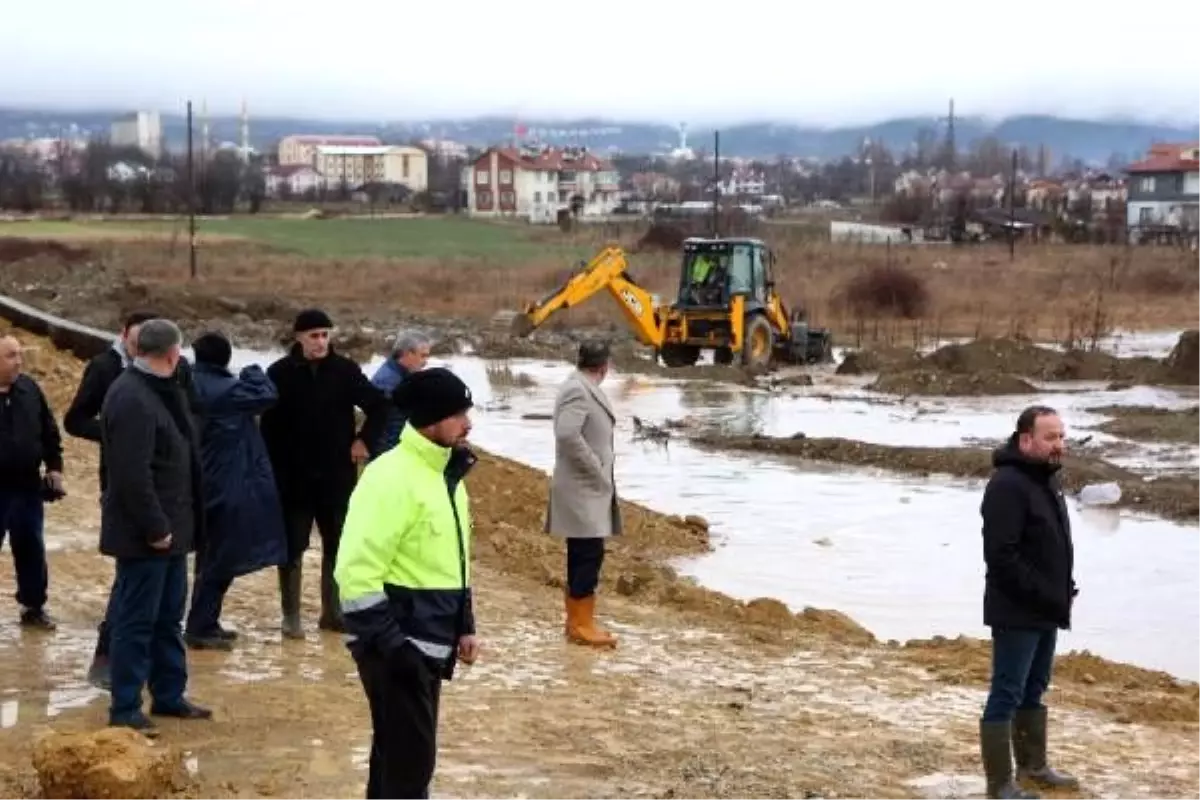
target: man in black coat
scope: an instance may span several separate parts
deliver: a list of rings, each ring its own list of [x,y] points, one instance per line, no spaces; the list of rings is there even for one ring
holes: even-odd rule
[[[73,400],[64,416],[63,425],[67,434],[100,444],[99,484],[102,494],[106,486],[105,467],[105,451],[101,440],[100,415],[102,404],[111,385],[132,362],[136,354],[136,342],[141,323],[159,316],[152,311],[138,310],[125,316],[121,333],[108,350],[93,357],[87,364]],[[88,680],[99,688],[107,689],[110,681],[108,658],[110,639],[106,621],[102,620],[98,627],[98,637],[93,659],[88,672]],[[191,374],[187,360],[180,358],[175,377],[191,399]]]
[[[20,623],[23,628],[54,630],[55,624],[45,611],[48,588],[48,572],[44,536],[44,500],[61,496],[63,461],[61,437],[56,420],[41,389],[33,379],[22,373],[23,361],[20,343],[12,335],[0,335],[0,546],[8,538],[13,556],[17,586],[16,598],[21,608]]]
[[[1036,405],[1021,412],[1009,442],[993,454],[994,471],[985,490],[981,508],[986,576],[983,622],[992,628],[993,666],[990,691],[980,723],[981,749],[989,797],[1012,798],[1035,797],[1013,781],[1013,758],[1015,754],[1017,778],[1052,788],[1077,788],[1078,781],[1049,767],[1047,761],[1047,711],[1041,700],[1050,683],[1058,629],[1068,629],[1076,590],[1073,578],[1073,549],[1067,508],[1057,474],[1065,448],[1064,425],[1056,410]]]
[[[301,565],[315,521],[322,541],[321,600],[320,629],[334,631],[344,631],[333,574],[341,532],[358,469],[369,457],[368,444],[379,441],[387,421],[388,401],[384,393],[374,386],[354,361],[333,351],[329,340],[333,324],[326,313],[316,308],[299,312],[293,327],[295,341],[289,353],[269,366],[267,374],[278,390],[278,403],[262,415],[261,427],[280,494],[288,540],[288,562],[279,568],[283,635],[288,638],[304,638],[300,622]],[[361,430],[356,431],[355,408],[366,414]]]
[[[171,321],[156,319],[143,322],[137,336],[137,357],[110,387],[101,409],[101,437],[107,456],[105,467],[106,487],[102,497],[101,552],[116,559],[116,574],[109,611],[111,679],[110,725],[127,726],[153,736],[156,727],[142,711],[142,689],[148,682],[152,696],[151,714],[184,719],[208,719],[212,712],[191,703],[185,696],[188,675],[182,628],[187,595],[187,555],[203,535],[204,516],[198,443],[185,393],[174,376],[180,359],[181,333]]]

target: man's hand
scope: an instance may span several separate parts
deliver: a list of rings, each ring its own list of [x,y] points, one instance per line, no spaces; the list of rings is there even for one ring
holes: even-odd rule
[[[365,463],[369,457],[369,452],[367,447],[361,439],[355,439],[352,444],[350,454],[352,461],[358,464]]]
[[[62,473],[57,471],[47,471],[46,477],[51,487],[58,492],[62,492],[64,486]]]
[[[480,649],[480,645],[476,636],[472,635],[467,635],[460,638],[458,642],[458,656],[461,661],[468,665],[474,664],[479,654]]]
[[[172,540],[172,534],[168,533],[163,537],[150,542],[151,547],[158,550],[167,550],[171,546]]]

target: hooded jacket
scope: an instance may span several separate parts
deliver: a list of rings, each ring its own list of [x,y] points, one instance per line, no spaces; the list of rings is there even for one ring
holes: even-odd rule
[[[1061,465],[1032,460],[1020,451],[1015,434],[1007,444],[993,452],[994,471],[985,490],[981,508],[984,557],[987,569],[984,602],[984,623],[991,627],[1040,629],[1069,628],[1073,599],[1077,592],[1073,578],[1073,547],[1067,508],[1057,473]]]

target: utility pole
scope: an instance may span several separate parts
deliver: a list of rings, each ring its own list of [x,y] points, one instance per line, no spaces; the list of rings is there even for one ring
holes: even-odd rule
[[[197,278],[196,241],[195,200],[195,180],[193,130],[193,110],[192,103],[189,99],[186,106],[187,126],[187,163],[188,185],[189,245],[189,273],[192,280]]]
[[[1015,261],[1015,241],[1016,237],[1015,220],[1015,196],[1018,162],[1018,152],[1015,147],[1012,151],[1009,193],[1009,218],[1010,226],[1009,230],[1010,262]]]
[[[714,130],[714,178],[713,201],[712,230],[712,238],[719,238],[719,220],[721,187],[720,189],[719,142],[719,131]]]

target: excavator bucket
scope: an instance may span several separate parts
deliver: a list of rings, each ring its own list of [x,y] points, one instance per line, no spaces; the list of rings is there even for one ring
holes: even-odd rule
[[[532,332],[533,327],[529,320],[528,315],[522,312],[513,310],[501,310],[494,314],[491,321],[493,329],[499,332],[504,332],[516,337],[522,338],[527,336]]]

